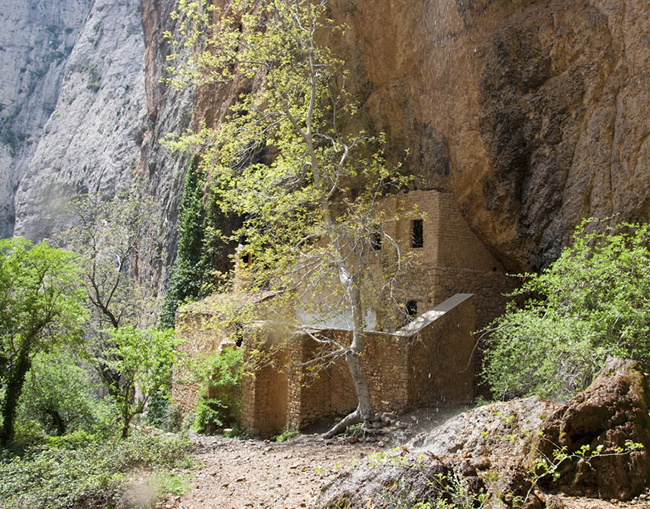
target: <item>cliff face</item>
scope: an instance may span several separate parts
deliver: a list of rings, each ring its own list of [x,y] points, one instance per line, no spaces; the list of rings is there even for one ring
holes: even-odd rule
[[[36,0],[4,0],[0,6],[0,237],[12,236],[15,218],[14,195],[38,144],[43,128],[56,106],[62,81],[65,64],[89,11],[91,0],[63,0],[55,2]]]
[[[390,134],[394,158],[405,157],[409,169],[422,177],[419,187],[452,190],[472,229],[511,270],[542,267],[555,258],[582,217],[618,214],[617,219],[650,220],[650,122],[644,113],[650,109],[650,4],[645,0],[332,0],[332,16],[349,26],[340,48],[352,71],[353,86],[374,126]],[[222,109],[222,98],[207,91],[196,99],[189,93],[170,92],[158,79],[164,74],[166,45],[161,32],[174,28],[169,16],[175,0],[59,0],[6,0],[0,7],[0,225],[0,235],[20,234],[39,239],[55,227],[60,202],[87,189],[110,196],[136,174],[162,207],[158,215],[169,253],[174,251],[176,214],[187,160],[169,153],[157,143],[164,134],[185,128],[194,117],[210,119]],[[170,253],[161,260],[160,274],[172,258]]]
[[[144,184],[160,205],[153,213],[163,232],[165,246],[162,257],[150,273],[154,277],[163,276],[175,250],[175,226],[186,161],[159,146],[158,140],[168,132],[180,131],[190,124],[191,94],[174,94],[158,81],[164,72],[166,46],[161,33],[173,27],[170,15],[174,2],[139,0],[62,0],[55,2],[36,0],[9,0],[0,5],[0,167],[0,237],[21,235],[38,241],[69,222],[66,206],[72,198],[86,192],[99,193],[108,200],[135,180]]]
[[[16,218],[14,234],[39,239],[49,235],[54,227],[66,222],[65,214],[60,216],[70,199],[81,193],[96,192],[108,198],[112,197],[118,188],[127,186],[139,163],[139,147],[146,128],[145,120],[146,110],[143,55],[144,47],[138,0],[95,0],[86,18],[64,67],[61,86],[54,110],[46,123],[41,137],[15,195]]]
[[[365,78],[356,85],[366,94],[365,105],[378,127],[392,134],[397,146],[410,147],[409,166],[424,178],[421,186],[451,189],[473,229],[511,269],[538,268],[554,260],[569,239],[574,226],[584,217],[605,217],[618,214],[617,219],[650,220],[650,122],[645,114],[650,108],[650,6],[646,0],[436,0],[414,3],[407,0],[336,1],[335,16],[350,25],[346,43],[357,75]]]

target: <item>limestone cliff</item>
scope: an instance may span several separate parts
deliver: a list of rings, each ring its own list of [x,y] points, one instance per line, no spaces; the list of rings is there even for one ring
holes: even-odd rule
[[[110,198],[119,187],[127,186],[138,165],[140,144],[146,128],[145,122],[146,110],[143,55],[144,47],[138,0],[95,0],[63,69],[62,83],[54,110],[46,123],[38,144],[18,187],[15,198],[16,221],[13,234],[39,239],[49,235],[54,226],[67,220],[59,214],[70,199],[81,193],[96,192]]]
[[[339,49],[350,66],[354,89],[373,125],[391,136],[391,154],[397,159],[404,157],[411,171],[421,176],[419,187],[452,190],[472,229],[511,270],[542,267],[555,258],[581,217],[618,215],[617,219],[650,220],[650,123],[645,114],[650,108],[650,3],[641,0],[332,0],[332,16],[349,27]],[[60,201],[84,190],[97,190],[109,196],[135,173],[161,204],[160,219],[169,253],[173,252],[177,209],[187,160],[171,155],[157,143],[160,137],[189,125],[192,108],[196,118],[210,118],[223,109],[222,98],[204,91],[199,98],[170,91],[157,80],[164,74],[166,47],[161,31],[174,28],[169,16],[175,0],[59,0],[5,0],[0,11],[0,235],[21,234],[37,238],[49,233]]]
[[[39,240],[68,223],[66,206],[73,197],[85,192],[97,192],[109,200],[120,188],[126,188],[136,179],[155,197],[160,207],[156,214],[165,238],[162,263],[151,272],[154,277],[162,276],[174,253],[176,212],[184,178],[185,160],[160,147],[158,140],[168,132],[181,130],[190,123],[191,94],[174,94],[159,82],[165,63],[165,44],[161,32],[172,27],[170,12],[174,3],[136,0],[61,0],[55,3],[36,0],[10,0],[0,5],[0,176],[0,237],[20,235]]]
[[[337,0],[335,16],[350,26],[346,42],[366,107],[379,128],[391,133],[398,147],[410,147],[409,166],[423,177],[422,187],[442,187],[453,191],[472,228],[511,269],[542,267],[554,259],[570,237],[574,225],[583,217],[619,214],[616,219],[650,220],[650,123],[646,113],[650,108],[650,4],[645,0],[437,0],[414,2],[407,0]]]
[[[0,237],[10,236],[13,232],[15,215],[14,204],[14,194],[37,147],[43,128],[56,106],[62,81],[65,64],[89,12],[91,0],[65,0],[54,2],[38,0],[4,0],[0,6]]]

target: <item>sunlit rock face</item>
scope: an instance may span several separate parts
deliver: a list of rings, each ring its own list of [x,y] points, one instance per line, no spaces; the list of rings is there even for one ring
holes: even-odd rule
[[[0,5],[0,237],[10,236],[13,232],[15,215],[14,204],[14,194],[38,145],[45,124],[56,107],[66,62],[89,12],[92,0],[61,0],[57,1],[31,0],[3,0]]]
[[[423,177],[420,186],[452,190],[472,228],[511,269],[540,268],[555,259],[582,217],[605,217],[618,214],[616,220],[650,220],[650,56],[650,4],[645,0],[437,0],[422,2],[403,0],[336,0],[333,15],[350,27],[343,43],[348,54],[356,86],[376,127],[391,134],[395,147],[411,149],[406,159],[411,170]]]
[[[331,16],[348,26],[346,33],[329,42],[344,56],[351,72],[351,86],[362,105],[369,127],[390,134],[390,159],[404,161],[409,170],[420,177],[418,188],[452,190],[471,227],[510,270],[544,267],[557,256],[581,218],[591,216],[650,221],[650,51],[650,3],[639,0],[332,0]],[[166,46],[162,31],[174,28],[169,16],[175,0],[58,0],[4,0],[0,10],[0,236],[19,234],[39,239],[56,227],[61,204],[77,193],[96,190],[108,197],[136,174],[161,206],[160,219],[168,252],[174,253],[176,213],[188,160],[169,154],[157,141],[167,133],[188,127],[192,110],[197,121],[217,118],[230,98],[204,90],[196,99],[190,93],[174,93],[158,80],[164,75]]]
[[[86,16],[64,66],[61,84],[54,108],[44,128],[26,171],[20,180],[15,197],[15,219],[14,234],[40,240],[68,221],[65,209],[71,198],[87,192],[98,193],[109,200],[120,187],[127,187],[139,164],[140,147],[146,127],[145,75],[144,70],[144,47],[139,0],[96,0]]]

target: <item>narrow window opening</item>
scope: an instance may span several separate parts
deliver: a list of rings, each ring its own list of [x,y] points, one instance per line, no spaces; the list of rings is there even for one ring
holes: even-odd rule
[[[371,239],[371,244],[372,248],[374,251],[378,251],[382,249],[382,237],[380,232],[374,232]]]
[[[423,248],[424,243],[423,240],[423,219],[417,219],[412,221],[412,248]]]
[[[413,300],[411,300],[406,303],[406,311],[408,323],[414,320],[417,316],[417,301]]]

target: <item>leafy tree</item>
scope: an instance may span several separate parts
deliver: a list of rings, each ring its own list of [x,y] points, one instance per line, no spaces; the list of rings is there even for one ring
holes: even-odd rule
[[[200,384],[201,388],[198,394],[198,402],[193,429],[198,432],[210,432],[214,426],[220,427],[226,425],[235,426],[239,424],[241,408],[241,388],[243,361],[242,350],[233,348],[226,348],[222,351],[213,351],[203,359],[199,359],[192,371],[196,380]]]
[[[0,443],[4,445],[13,438],[16,412],[27,374],[31,367],[35,354],[52,350],[62,343],[80,338],[81,326],[87,315],[82,304],[83,294],[79,286],[80,279],[79,268],[73,253],[51,247],[44,242],[36,245],[22,238],[0,240],[0,408],[2,415],[2,424],[0,428]]]
[[[650,316],[647,305],[650,298],[650,230],[648,225],[624,223],[598,232],[586,233],[597,224],[591,220],[583,222],[576,230],[572,246],[564,250],[560,258],[540,274],[527,274],[525,283],[514,295],[531,297],[521,308],[511,304],[507,312],[489,327],[489,349],[486,360],[485,375],[495,395],[501,397],[536,394],[548,397],[566,397],[586,387],[608,355],[634,358],[650,368]]]
[[[196,133],[189,132],[169,145],[175,149],[201,150],[202,165],[212,177],[213,189],[224,212],[237,214],[244,222],[237,235],[242,244],[237,279],[233,286],[249,295],[273,294],[275,299],[266,307],[280,319],[308,332],[322,347],[318,362],[328,362],[343,357],[350,368],[358,401],[357,409],[329,432],[333,434],[352,424],[370,419],[373,413],[367,382],[359,361],[364,351],[366,320],[370,311],[382,301],[396,295],[394,283],[404,261],[396,242],[383,231],[383,223],[396,217],[381,209],[382,198],[405,186],[408,181],[386,165],[382,152],[384,137],[367,134],[362,118],[345,88],[347,75],[343,64],[321,42],[341,35],[342,29],[327,18],[328,1],[290,0],[232,0],[221,9],[201,0],[180,1],[177,28],[186,49],[176,40],[174,84],[180,87],[190,83],[226,89],[238,99],[216,128],[204,126]],[[311,316],[321,323],[323,317],[347,322],[353,334],[349,345],[313,332]],[[242,327],[259,316],[247,306],[232,306],[220,313]],[[382,271],[373,247],[383,235]]]
[[[27,376],[18,412],[18,422],[34,421],[40,423],[46,432],[59,436],[79,430],[94,432],[103,432],[113,429],[116,416],[114,406],[109,398],[100,399],[97,395],[97,385],[91,379],[88,367],[64,347],[55,352],[37,355],[34,359],[31,371]]]
[[[83,287],[87,297],[86,303],[89,311],[89,318],[86,328],[86,347],[102,382],[106,385],[110,393],[114,395],[120,382],[119,375],[108,367],[107,351],[112,347],[110,331],[125,326],[146,326],[155,319],[156,303],[154,298],[155,282],[147,279],[148,270],[146,265],[159,263],[161,255],[161,244],[158,230],[153,220],[154,216],[152,200],[140,198],[136,190],[132,190],[109,201],[98,195],[85,195],[73,204],[77,220],[68,230],[61,233],[57,240],[71,250],[79,254]]]
[[[137,329],[131,326],[124,326],[110,331],[111,342],[113,346],[107,350],[107,365],[119,375],[119,384],[114,395],[122,420],[122,437],[127,439],[131,421],[135,416],[144,412],[151,396],[160,391],[165,392],[171,382],[171,371],[176,355],[176,339],[172,330],[146,329]]]
[[[127,324],[136,325],[147,321],[153,307],[151,299],[152,285],[144,281],[143,266],[148,263],[157,263],[160,259],[161,244],[153,217],[152,200],[140,198],[132,189],[129,194],[107,201],[98,195],[87,195],[80,198],[74,205],[77,220],[71,228],[61,234],[59,239],[66,247],[80,255],[83,276],[82,281],[90,304],[91,318],[91,329],[95,334]]]

